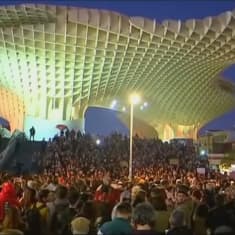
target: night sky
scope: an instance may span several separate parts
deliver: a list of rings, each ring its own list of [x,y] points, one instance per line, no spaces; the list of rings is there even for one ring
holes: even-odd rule
[[[49,0],[45,1],[41,0],[29,1],[19,1],[0,0],[0,4],[4,5],[8,4],[25,3],[45,3],[52,4],[71,5],[90,8],[104,9],[109,10],[116,11],[129,16],[141,16],[160,21],[167,19],[176,19],[185,20],[191,18],[201,18],[209,16],[214,16],[229,10],[235,10],[235,1],[232,0],[228,1],[224,0],[210,1],[205,1],[201,0],[195,1],[187,0],[189,1],[172,1],[168,0],[162,1],[157,0],[147,1],[140,0],[136,1],[118,0],[103,1],[97,0],[88,0],[84,1],[76,0],[61,1],[57,0]],[[106,135],[113,131],[118,131],[124,133],[128,132],[126,128],[118,121],[114,111],[104,109],[90,108],[86,114],[86,131],[88,132]],[[235,124],[235,108],[234,111],[224,115],[205,126],[202,130],[213,129],[232,129]],[[235,65],[223,71],[223,76],[235,82]]]

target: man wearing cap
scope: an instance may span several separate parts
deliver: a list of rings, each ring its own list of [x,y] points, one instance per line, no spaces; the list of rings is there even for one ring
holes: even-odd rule
[[[177,205],[176,209],[178,209],[184,212],[185,216],[186,226],[189,228],[191,228],[192,220],[193,207],[194,208],[193,202],[189,195],[189,188],[185,185],[178,185],[176,196],[176,201]]]

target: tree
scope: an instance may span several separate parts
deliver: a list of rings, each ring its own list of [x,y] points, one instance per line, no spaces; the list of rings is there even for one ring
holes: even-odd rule
[[[225,168],[230,168],[232,164],[235,164],[235,151],[231,151],[233,152],[228,153],[228,155],[224,157],[221,161],[221,166]]]

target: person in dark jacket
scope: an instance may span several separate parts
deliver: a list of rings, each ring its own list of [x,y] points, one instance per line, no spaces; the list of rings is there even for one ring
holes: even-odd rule
[[[135,235],[158,235],[160,234],[154,231],[156,216],[155,211],[152,205],[148,203],[139,203],[135,208],[132,216],[133,222],[135,228],[132,234]]]
[[[56,199],[54,205],[53,212],[49,222],[50,226],[50,230],[51,234],[56,235],[70,235],[71,233],[70,228],[70,224],[72,220],[70,213],[71,212],[69,207],[68,192],[67,188],[63,186],[58,186],[56,190]]]
[[[130,204],[126,202],[121,202],[123,203],[118,204],[116,208],[115,218],[112,221],[104,223],[101,227],[98,232],[98,235],[130,235],[132,232],[132,227],[130,223],[131,211],[131,206]]]
[[[170,225],[170,229],[171,230],[167,231],[167,235],[192,235],[193,233],[190,228],[189,230],[186,224],[186,220],[184,211],[179,209],[177,209],[173,211],[170,217],[170,221],[169,219]]]
[[[221,226],[233,226],[233,224],[230,224],[231,215],[230,217],[229,212],[227,209],[225,205],[225,195],[221,194],[217,194],[216,196],[215,194],[215,207],[210,210],[209,211],[208,217],[206,223],[209,230],[210,230],[213,234],[216,229],[217,228]]]

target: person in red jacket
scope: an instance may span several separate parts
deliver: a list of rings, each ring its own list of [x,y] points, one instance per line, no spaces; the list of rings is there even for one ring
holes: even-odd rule
[[[108,176],[108,174],[104,176],[102,184],[97,188],[94,197],[95,206],[97,215],[97,219],[95,223],[97,227],[100,227],[103,223],[111,220],[111,217],[112,211],[114,207],[119,200],[120,198],[120,194],[119,190],[115,189],[111,183],[111,179],[109,174]]]
[[[114,188],[111,184],[111,179],[109,175],[105,175],[103,179],[103,183],[97,188],[94,196],[94,200],[97,202],[104,202],[109,204],[112,206],[114,206],[120,199],[120,191]]]
[[[0,193],[0,222],[4,221],[2,220],[4,219],[6,206],[15,207],[19,207],[19,202],[18,202],[16,193],[14,185],[10,182],[7,182],[2,185],[2,189]]]

